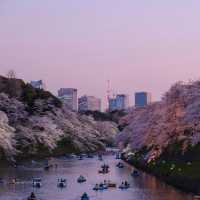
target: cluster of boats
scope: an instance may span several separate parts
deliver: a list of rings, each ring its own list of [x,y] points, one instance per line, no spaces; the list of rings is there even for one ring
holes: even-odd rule
[[[117,184],[116,186],[116,183],[111,182],[110,180],[108,181],[104,180],[104,182],[99,184],[96,184],[93,189],[95,191],[101,191],[105,190],[109,188],[116,188]]]
[[[109,188],[116,188],[117,186],[117,184],[115,183],[109,182],[105,182],[104,180],[104,183],[96,184],[93,189],[95,191],[100,191],[107,190]],[[131,186],[130,185],[127,181],[122,182],[119,186],[119,189],[127,189]]]
[[[116,184],[116,183],[109,180],[103,180],[105,181],[95,184],[95,186],[93,188],[94,191],[102,191],[106,190],[110,188],[118,188],[122,190],[125,190],[129,188],[130,186],[130,184],[126,180],[122,182],[121,183],[120,185]],[[101,165],[101,169],[97,172],[101,174],[106,174],[110,172],[110,167],[109,165],[104,163],[105,164]],[[33,187],[35,187],[39,188],[42,186],[42,182],[41,178],[34,178],[33,181]],[[67,186],[67,180],[63,178],[59,179],[58,180],[57,186],[61,188],[63,188]],[[90,200],[90,198],[88,194],[87,193],[83,193],[81,197],[80,195],[80,200]],[[81,175],[77,178],[77,182],[80,183],[82,183],[87,181],[85,177]],[[93,158],[93,155],[88,155],[82,156],[84,155],[80,155],[76,157],[80,160],[84,160],[82,159],[86,157],[85,156],[88,158]],[[139,176],[139,172],[135,169],[131,172],[131,176],[133,177],[137,177]],[[37,200],[35,194],[32,192],[30,196],[29,196],[27,200]],[[120,168],[124,168],[125,167],[123,162],[118,162],[116,165],[116,167]],[[101,161],[103,160],[103,157],[100,153],[98,156],[98,160]],[[121,159],[121,154],[117,153],[115,158],[117,159]],[[47,170],[54,166],[48,164],[45,169],[46,170]]]
[[[33,178],[32,183],[33,187],[37,188],[41,188],[42,186],[42,179],[40,178]],[[62,188],[66,187],[67,183],[67,180],[63,178],[61,178],[59,179],[58,180],[57,186],[61,188]],[[80,175],[77,180],[78,183],[81,183],[86,182],[86,178],[84,176]]]

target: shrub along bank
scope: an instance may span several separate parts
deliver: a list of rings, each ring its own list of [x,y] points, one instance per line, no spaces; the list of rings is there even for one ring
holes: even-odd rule
[[[123,155],[123,159],[127,161],[128,163],[133,165],[136,167],[154,175],[163,181],[180,189],[187,192],[191,192],[196,194],[200,194],[200,143],[194,146],[189,146],[183,153],[182,148],[182,142],[178,143],[174,143],[169,145],[163,153],[156,159],[149,162],[145,162],[145,158],[148,152],[148,149],[144,148],[141,150],[136,152],[130,156]]]

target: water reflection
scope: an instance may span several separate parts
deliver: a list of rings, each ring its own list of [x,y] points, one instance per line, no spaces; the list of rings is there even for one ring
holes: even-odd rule
[[[124,169],[119,169],[115,167],[117,160],[110,156],[106,157],[105,162],[110,164],[111,172],[105,175],[98,174],[98,170],[103,163],[96,158],[87,158],[83,160],[79,160],[75,159],[67,160],[56,159],[52,162],[58,163],[58,168],[45,171],[41,166],[34,167],[29,163],[25,163],[23,167],[16,169],[4,167],[0,167],[0,176],[8,183],[12,178],[16,178],[24,183],[14,185],[5,184],[0,186],[0,199],[5,200],[20,200],[24,199],[29,195],[31,191],[34,191],[39,198],[43,200],[79,200],[82,193],[87,192],[90,196],[92,200],[164,200],[191,200],[192,196],[184,194],[161,182],[154,177],[143,173],[138,177],[132,178],[130,174],[132,167],[126,164]],[[94,192],[92,189],[95,184],[103,181],[105,179],[109,179],[119,184],[124,180],[128,180],[132,186],[127,190],[111,189],[101,192]],[[33,177],[38,177],[42,178],[42,188],[33,190],[31,181]],[[62,189],[57,187],[57,178],[67,178],[67,187]],[[76,180],[79,175],[84,175],[87,179],[87,183],[78,184]]]

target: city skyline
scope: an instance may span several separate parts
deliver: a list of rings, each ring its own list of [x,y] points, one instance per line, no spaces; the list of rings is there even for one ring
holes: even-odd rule
[[[48,3],[37,0],[33,1],[23,1],[14,2],[10,0],[0,2],[0,21],[1,25],[0,36],[0,74],[5,75],[9,69],[14,69],[18,77],[30,82],[32,80],[43,79],[48,89],[56,95],[58,87],[70,87],[77,88],[80,92],[80,96],[86,94],[100,97],[103,101],[103,107],[106,108],[106,100],[107,80],[111,80],[111,88],[118,89],[113,93],[124,93],[130,95],[130,102],[132,102],[134,92],[141,91],[147,91],[151,92],[154,101],[159,100],[162,95],[169,89],[171,85],[178,81],[186,81],[192,79],[198,79],[200,76],[200,72],[199,68],[200,60],[198,53],[200,50],[200,41],[199,39],[200,27],[196,25],[200,16],[199,11],[200,2],[194,1],[189,2],[185,0],[181,1],[181,6],[178,0],[173,1],[161,2],[157,0],[140,2],[130,1],[117,2],[113,0],[108,2],[104,0],[92,2],[88,0],[82,2],[62,1],[58,2],[49,0]]]

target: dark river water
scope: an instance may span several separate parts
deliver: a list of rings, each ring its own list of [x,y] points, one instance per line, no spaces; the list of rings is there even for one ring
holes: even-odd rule
[[[0,184],[0,200],[21,200],[26,199],[32,191],[34,191],[39,200],[79,200],[81,195],[86,191],[89,195],[91,200],[191,200],[192,196],[183,193],[161,182],[154,177],[143,173],[138,177],[133,178],[130,174],[133,168],[125,163],[125,168],[122,169],[116,168],[116,164],[120,161],[111,156],[105,156],[104,161],[100,161],[96,158],[86,158],[82,160],[78,160],[77,158],[71,159],[54,159],[50,161],[58,164],[58,168],[53,168],[46,172],[41,166],[41,163],[37,164],[33,163],[26,163],[22,166],[18,167],[17,169],[0,166],[0,177],[5,180],[4,184]],[[123,191],[117,188],[115,189],[109,189],[105,191],[97,192],[93,191],[92,189],[96,183],[103,181],[105,179],[114,181],[119,185],[124,180],[128,180],[130,183],[130,188]],[[38,189],[33,189],[31,180],[33,176],[42,178],[42,187]],[[110,173],[105,175],[97,174],[100,167],[104,162],[110,165]],[[67,187],[63,189],[59,189],[57,186],[57,178],[67,178]],[[80,184],[77,183],[77,179],[80,174],[87,178],[87,182]],[[12,178],[17,178],[20,182],[15,185],[8,184]]]

